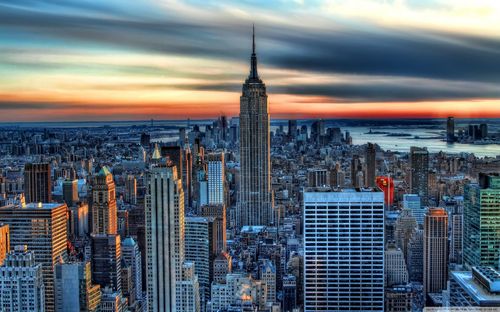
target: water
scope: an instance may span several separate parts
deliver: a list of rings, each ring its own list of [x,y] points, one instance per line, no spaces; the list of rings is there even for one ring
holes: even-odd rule
[[[431,153],[442,151],[456,154],[463,153],[473,153],[479,157],[493,157],[500,156],[500,144],[494,144],[484,145],[455,143],[450,145],[441,139],[444,135],[446,121],[442,119],[423,119],[421,120],[325,120],[325,127],[340,127],[343,132],[349,131],[353,139],[353,144],[364,144],[368,142],[377,143],[382,149],[400,152],[409,152],[410,146],[427,147]],[[11,123],[0,123],[0,127],[33,129],[34,128],[85,128],[108,127],[148,127],[152,124],[150,120],[144,121],[119,121],[103,122],[99,121],[79,122],[59,122]],[[198,124],[203,131],[206,125],[211,124],[214,120],[153,120],[153,126],[171,128],[163,131],[163,135],[152,140],[154,141],[169,142],[177,140],[178,128]],[[500,136],[500,119],[457,119],[455,129],[463,128],[471,124],[477,124],[484,123],[488,124],[488,132]],[[284,125],[284,130],[287,131],[287,120],[272,120],[271,130],[276,131],[280,125]],[[388,136],[384,134],[367,134],[370,129],[374,132],[407,133],[412,136]],[[297,126],[306,125],[310,128],[312,120],[299,120]]]

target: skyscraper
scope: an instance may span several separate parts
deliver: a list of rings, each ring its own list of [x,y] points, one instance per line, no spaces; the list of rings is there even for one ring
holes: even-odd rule
[[[92,188],[93,198],[92,208],[93,234],[117,234],[117,211],[116,200],[115,185],[112,174],[106,166],[103,166],[95,178]]]
[[[429,208],[424,220],[423,253],[424,258],[423,267],[424,296],[430,293],[439,293],[447,288],[448,268],[448,216],[446,210],[443,208]]]
[[[455,124],[454,117],[448,117],[447,120],[447,126],[446,137],[446,141],[449,143],[453,143],[455,139],[455,134],[454,136],[455,128]]]
[[[423,283],[423,230],[418,228],[413,234],[409,242],[407,247],[408,253],[407,266],[409,270],[409,275],[410,281],[415,282]]]
[[[78,202],[79,198],[78,193],[78,180],[65,180],[62,185],[63,193],[63,198],[67,205],[70,207],[74,205]]]
[[[19,312],[45,312],[45,288],[43,282],[42,265],[36,262],[33,251],[28,251],[26,246],[20,245],[15,247],[15,250],[8,254],[4,264],[0,268],[0,311]]]
[[[128,175],[126,180],[125,182],[126,186],[125,190],[125,194],[124,198],[125,202],[133,204],[137,204],[137,179],[132,175]]]
[[[243,85],[242,94],[240,98],[240,171],[241,176],[240,180],[239,201],[237,211],[237,222],[238,226],[247,225],[267,225],[273,222],[273,202],[271,186],[270,138],[270,121],[269,108],[267,99],[266,86],[260,78],[257,71],[257,59],[255,51],[255,32],[253,38],[253,49],[251,57],[251,63],[250,74]]]
[[[214,234],[215,235],[213,245],[211,252],[213,252],[212,256],[214,257],[218,256],[221,251],[226,251],[226,244],[227,240],[226,229],[226,209],[225,205],[208,205],[200,207],[200,215],[204,217],[209,217],[213,218]]]
[[[366,149],[365,156],[366,170],[365,179],[366,177],[365,186],[370,187],[374,187],[376,178],[375,179],[376,171],[376,148],[374,144],[372,143],[368,143]]]
[[[333,192],[307,189],[304,193],[304,288],[304,311],[382,311],[384,307],[384,197],[383,192],[348,189],[339,192]]]
[[[463,251],[463,260],[465,265],[470,268],[474,266],[489,266],[498,267],[500,260],[500,176],[497,174],[480,174],[479,179],[479,183],[469,184],[465,185],[464,190]]]
[[[211,205],[225,205],[225,170],[224,153],[212,153],[207,155],[208,179],[208,203]]]
[[[24,185],[26,201],[28,203],[36,202],[49,203],[51,202],[51,190],[52,186],[51,183],[51,169],[50,164],[46,163],[26,163],[24,171]]]
[[[92,264],[92,280],[103,288],[108,287],[119,292],[121,291],[121,264],[122,266],[121,243],[120,236],[117,234],[91,234]]]
[[[410,152],[411,179],[411,190],[412,194],[416,194],[420,196],[421,201],[422,205],[426,206],[428,202],[429,168],[429,153],[426,148],[411,147]]]
[[[150,172],[148,192],[146,196],[146,255],[148,304],[150,312],[175,311],[176,305],[176,285],[182,271],[180,260],[184,258],[184,201],[181,181],[177,177],[177,171],[175,167],[156,167]]]
[[[133,238],[129,237],[124,239],[121,246],[122,252],[122,258],[123,262],[127,267],[131,267],[132,275],[132,279],[133,289],[135,292],[135,296],[136,300],[142,301],[142,266],[141,253],[139,249],[139,246]]]
[[[404,256],[403,251],[399,248],[393,243],[389,243],[385,252],[385,267],[386,287],[391,287],[401,285],[406,285],[408,282],[408,272]]]
[[[44,203],[32,203],[25,206],[12,205],[6,206],[0,208],[0,222],[9,224],[10,232],[10,246],[27,245],[28,249],[34,253],[36,263],[42,264],[43,276],[43,281],[45,288],[45,308],[47,312],[51,312],[55,311],[54,298],[54,265],[59,262],[68,260],[67,253],[67,208],[66,204]]]
[[[56,311],[61,312],[79,312],[81,311],[94,312],[98,311],[101,299],[100,286],[92,283],[91,278],[91,266],[90,262],[78,262],[74,263],[57,263],[55,266],[55,289]]]
[[[9,225],[0,223],[0,265],[2,265],[5,258],[10,250],[10,242]]]

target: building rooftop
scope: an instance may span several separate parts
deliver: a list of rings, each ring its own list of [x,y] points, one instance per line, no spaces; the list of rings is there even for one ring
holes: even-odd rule
[[[37,210],[41,209],[45,210],[49,210],[57,208],[61,206],[65,206],[67,204],[61,203],[29,203],[25,205],[24,206],[11,204],[6,206],[0,207],[0,211],[2,209],[37,209]]]
[[[478,303],[485,304],[500,304],[500,296],[496,293],[491,293],[474,279],[471,271],[454,271],[456,272],[451,272],[451,276],[468,294],[470,296]]]

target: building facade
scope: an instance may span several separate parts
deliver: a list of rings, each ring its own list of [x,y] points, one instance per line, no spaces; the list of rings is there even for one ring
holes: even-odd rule
[[[270,116],[266,86],[260,78],[257,71],[257,59],[255,51],[255,36],[254,34],[250,73],[243,86],[242,94],[240,99],[240,179],[239,200],[237,210],[237,223],[239,227],[246,225],[268,225],[273,222],[273,199],[271,185],[270,137]]]
[[[334,192],[327,190],[308,189],[304,193],[304,218],[303,222],[304,236],[304,311],[316,311],[320,310],[329,311],[381,311],[384,307],[384,194],[370,189],[362,190],[347,189],[341,192]]]
[[[93,234],[117,234],[117,216],[116,195],[115,184],[113,180],[113,176],[107,167],[105,165],[99,172],[95,178],[92,188],[93,199],[92,208]]]
[[[448,272],[448,214],[444,208],[429,208],[424,220],[423,247],[423,257],[424,255],[423,270],[424,294],[425,296],[430,293],[439,293],[447,288]]]

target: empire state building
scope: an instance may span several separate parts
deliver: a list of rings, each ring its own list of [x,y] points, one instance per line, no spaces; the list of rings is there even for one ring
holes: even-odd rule
[[[273,199],[271,185],[270,142],[270,118],[266,87],[257,72],[257,59],[255,51],[255,31],[253,31],[253,48],[251,58],[250,74],[243,85],[240,100],[240,160],[241,172],[239,198],[237,210],[237,221],[239,226],[250,225],[268,225],[273,222]]]

